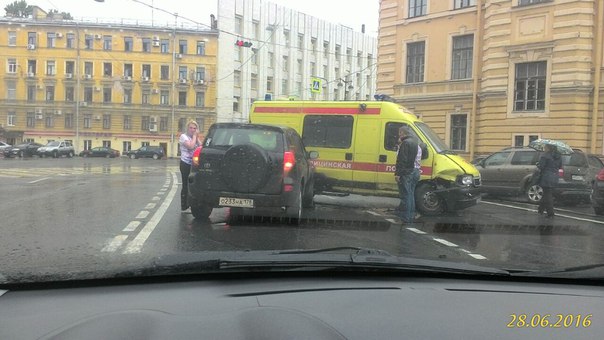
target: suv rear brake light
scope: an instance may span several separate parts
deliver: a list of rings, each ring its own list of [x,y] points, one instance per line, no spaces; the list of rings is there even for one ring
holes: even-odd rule
[[[192,159],[192,165],[195,167],[199,167],[199,163],[200,155],[202,148],[200,145],[198,148],[196,148],[193,154]]]
[[[596,177],[597,180],[600,181],[604,181],[604,169],[603,169],[599,171]]]
[[[294,153],[290,151],[286,151],[285,153],[284,151],[283,165],[283,169],[286,174],[288,172],[294,167],[295,163],[295,158]]]
[[[564,176],[564,171],[562,168],[558,170],[558,174],[560,178],[563,178]]]

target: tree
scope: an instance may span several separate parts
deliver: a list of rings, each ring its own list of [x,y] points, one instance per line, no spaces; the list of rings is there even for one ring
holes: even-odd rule
[[[4,9],[6,13],[6,16],[11,17],[19,17],[24,18],[32,15],[33,11],[33,7],[27,4],[26,0],[17,0],[12,3],[7,5]]]
[[[61,17],[64,20],[73,20],[73,18],[70,13],[66,12],[59,12],[59,11],[55,9],[52,9],[48,12],[47,17],[48,18],[55,18],[53,17],[57,16]]]

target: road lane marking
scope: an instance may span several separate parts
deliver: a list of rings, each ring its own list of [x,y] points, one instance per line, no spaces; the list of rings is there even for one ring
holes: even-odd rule
[[[373,211],[366,211],[366,212],[375,216],[380,216],[382,215],[378,213]]]
[[[467,254],[470,256],[476,259],[482,260],[486,260],[487,258],[479,254]]]
[[[397,221],[393,219],[387,219],[385,220],[391,223],[396,224],[397,224]]]
[[[442,244],[452,247],[458,247],[458,245],[443,239],[435,238],[433,238],[433,240]]]
[[[161,205],[152,217],[145,225],[136,237],[130,242],[126,248],[123,253],[128,254],[139,253],[141,250],[145,242],[156,227],[167,210],[171,203],[176,193],[178,187],[176,184],[177,177],[175,172],[172,172],[172,186],[170,191],[166,197]]]
[[[113,240],[102,249],[102,252],[113,252],[117,250],[127,238],[129,236],[127,235],[117,235]]]
[[[125,232],[130,232],[136,230],[141,223],[140,221],[132,221],[122,230]]]
[[[156,196],[155,196],[151,199],[154,201],[159,201],[160,199],[160,197]]]
[[[155,208],[156,204],[157,203],[150,203],[143,209],[151,209]]]
[[[29,184],[33,184],[44,180],[51,179],[48,177],[44,177],[46,178],[43,178],[36,180],[28,182]]]
[[[149,211],[143,210],[141,211],[140,211],[138,215],[134,218],[140,219],[143,219],[147,217],[149,215]]]
[[[557,213],[554,215],[558,216],[576,220],[581,221],[593,223],[600,224],[604,225],[604,221],[595,220],[586,218],[582,218],[563,214],[559,214]],[[481,203],[489,204],[499,206],[511,208],[516,209],[533,212],[537,212],[537,210],[533,209],[504,204],[492,202],[482,201]]]
[[[415,228],[407,228],[407,230],[409,230],[418,234],[426,234],[426,232],[420,230]]]

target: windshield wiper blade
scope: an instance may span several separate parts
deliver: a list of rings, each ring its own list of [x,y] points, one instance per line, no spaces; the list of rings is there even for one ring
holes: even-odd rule
[[[595,264],[585,265],[579,266],[575,266],[552,270],[544,271],[537,270],[535,271],[526,271],[518,273],[512,273],[513,276],[541,277],[566,277],[573,278],[596,279],[600,280],[604,279],[604,263],[597,263]]]

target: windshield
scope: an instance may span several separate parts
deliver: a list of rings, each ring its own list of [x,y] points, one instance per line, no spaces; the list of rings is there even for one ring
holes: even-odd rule
[[[580,266],[592,266],[591,275],[598,277],[598,264],[604,263],[604,174],[597,162],[588,162],[588,157],[602,157],[604,136],[601,74],[604,70],[601,1],[463,1],[421,0],[305,1],[283,0],[259,1],[78,0],[2,0],[0,48],[5,54],[0,95],[0,140],[16,146],[0,149],[0,283],[52,282],[144,276],[161,263],[174,265],[164,271],[176,276],[225,270],[260,273],[293,270],[337,272],[343,266],[365,276],[364,265],[375,268],[370,252],[388,269],[413,268],[414,261],[423,273],[445,268],[474,278],[481,270],[499,275],[529,272],[538,277]],[[553,145],[563,155],[541,162],[539,157]],[[262,267],[229,266],[228,261],[262,261]],[[584,278],[582,270],[564,271],[572,279]],[[284,264],[289,254],[297,266],[293,269]]]

